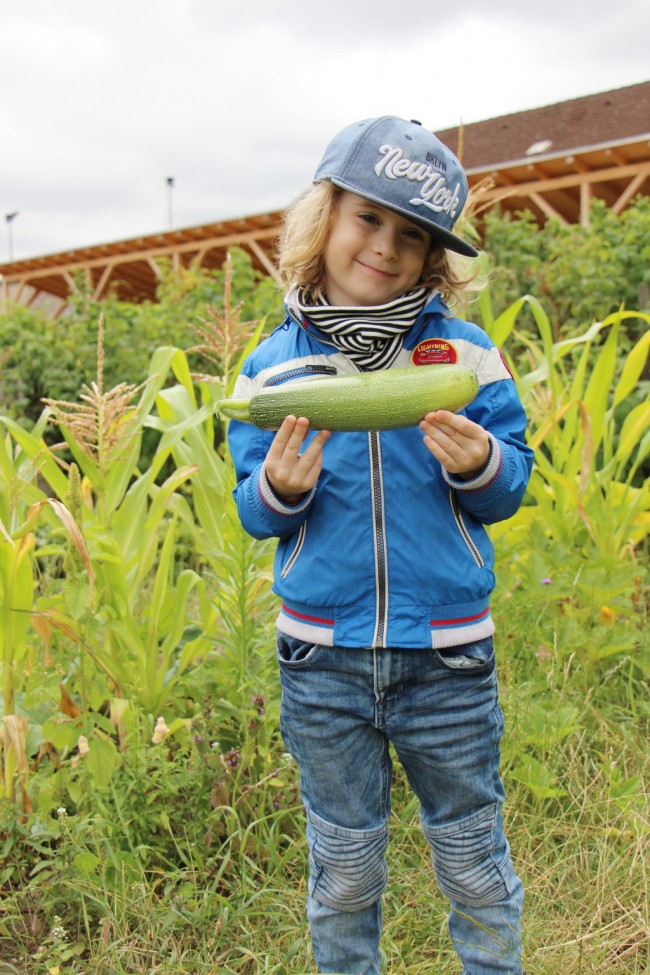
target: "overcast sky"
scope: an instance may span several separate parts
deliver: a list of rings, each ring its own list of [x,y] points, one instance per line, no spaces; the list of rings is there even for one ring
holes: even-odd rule
[[[170,229],[169,202],[173,227],[181,227],[283,208],[308,185],[328,139],[351,121],[383,114],[415,118],[434,131],[649,80],[650,8],[646,0],[594,1],[588,5],[552,0],[471,0],[444,5],[432,0],[135,0],[0,0],[0,262],[23,258]]]

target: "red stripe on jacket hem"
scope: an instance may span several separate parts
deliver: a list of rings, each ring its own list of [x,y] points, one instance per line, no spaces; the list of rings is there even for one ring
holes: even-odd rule
[[[485,610],[480,613],[470,616],[461,618],[432,620],[430,622],[430,626],[446,626],[467,624],[481,619],[490,614],[490,607],[488,606]]]
[[[330,619],[325,619],[303,614],[291,609],[284,604],[282,604],[282,610],[291,616],[300,619],[323,625],[334,626],[334,620]]]

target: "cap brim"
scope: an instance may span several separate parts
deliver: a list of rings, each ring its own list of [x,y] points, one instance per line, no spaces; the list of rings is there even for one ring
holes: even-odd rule
[[[386,202],[339,179],[321,175],[317,181],[328,180],[338,187],[361,197],[399,214],[429,233],[431,237],[440,242],[446,248],[467,257],[479,257],[479,251],[466,241],[446,230],[439,228],[419,219],[410,212],[399,207],[386,204]]]

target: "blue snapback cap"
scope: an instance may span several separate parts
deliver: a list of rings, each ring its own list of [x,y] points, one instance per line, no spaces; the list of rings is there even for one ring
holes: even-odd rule
[[[474,247],[451,232],[465,204],[468,193],[467,179],[459,160],[438,138],[416,121],[407,121],[391,115],[354,123],[342,130],[329,144],[314,176],[314,182],[328,180],[338,186],[398,213],[424,229],[448,249],[474,258],[479,253]]]

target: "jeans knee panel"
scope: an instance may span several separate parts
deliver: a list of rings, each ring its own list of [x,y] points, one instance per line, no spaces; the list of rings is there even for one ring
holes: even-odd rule
[[[310,852],[310,893],[317,901],[338,911],[358,911],[370,906],[380,897],[386,887],[387,875],[385,856],[388,843],[388,823],[372,829],[346,829],[326,821],[309,809],[307,813],[308,820],[307,835]]]
[[[451,825],[433,827],[423,824],[423,831],[432,851],[432,860],[437,879],[441,889],[452,901],[472,907],[483,907],[496,904],[508,898],[518,882],[510,860],[508,845],[498,822],[498,806],[492,806]]]

